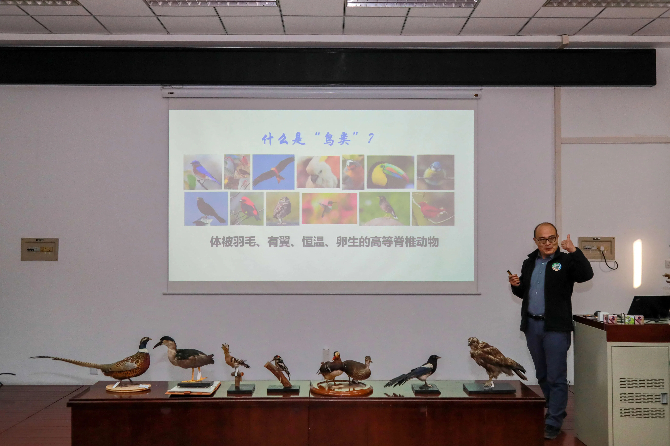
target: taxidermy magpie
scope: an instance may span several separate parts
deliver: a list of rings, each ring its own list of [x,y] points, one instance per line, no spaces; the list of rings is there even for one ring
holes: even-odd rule
[[[441,358],[436,355],[431,355],[426,363],[418,367],[413,369],[408,373],[399,376],[390,380],[384,387],[394,386],[393,387],[401,385],[414,378],[424,382],[423,388],[433,387],[425,381],[437,370],[437,360]]]

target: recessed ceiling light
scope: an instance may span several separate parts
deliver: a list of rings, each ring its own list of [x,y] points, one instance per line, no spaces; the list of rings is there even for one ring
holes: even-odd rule
[[[220,0],[208,1],[198,1],[176,0],[144,0],[147,5],[151,7],[199,7],[217,7],[240,6],[262,7],[265,6],[277,6],[277,0],[265,1],[237,1],[233,0],[225,1]]]
[[[621,0],[617,1],[587,0],[578,1],[570,0],[549,0],[542,6],[549,7],[654,7],[658,8],[662,7],[666,8],[670,7],[670,1],[664,0]]]
[[[80,6],[80,3],[76,0],[0,0],[0,6],[5,6],[9,5],[18,6]]]
[[[466,8],[473,8],[478,4],[480,0],[347,0],[347,7],[428,7],[455,8],[459,7]]]

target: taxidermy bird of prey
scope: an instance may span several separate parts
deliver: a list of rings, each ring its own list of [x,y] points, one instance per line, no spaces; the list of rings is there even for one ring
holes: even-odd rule
[[[199,161],[195,160],[191,162],[192,170],[197,179],[202,183],[206,180],[210,180],[216,183],[221,187],[221,183],[212,176],[202,165]]]
[[[400,168],[390,163],[377,162],[369,169],[368,188],[405,189],[410,182],[408,175]]]
[[[339,187],[339,181],[336,175],[332,171],[330,165],[325,162],[328,157],[326,156],[314,156],[305,169],[309,176],[306,181],[306,188],[335,188]]]
[[[150,356],[147,349],[147,344],[151,339],[147,337],[143,337],[140,342],[138,351],[134,354],[114,363],[104,364],[99,364],[49,356],[36,356],[31,358],[43,358],[66,362],[79,366],[98,369],[102,371],[105,376],[111,377],[120,381],[127,379],[132,383],[132,378],[142,375],[150,367]]]
[[[10,375],[17,376],[14,373],[0,373],[0,375]],[[1,381],[0,383],[0,387],[4,386],[3,385]]]
[[[493,379],[497,379],[500,373],[504,373],[512,377],[515,372],[522,380],[527,380],[525,375],[526,369],[515,361],[505,356],[496,348],[485,342],[480,341],[476,338],[472,337],[467,340],[470,347],[470,355],[477,364],[485,369],[490,379],[483,386],[494,388]]]
[[[437,360],[441,358],[436,355],[431,355],[426,363],[412,370],[408,373],[404,374],[392,379],[386,383],[384,387],[394,386],[393,387],[401,385],[414,378],[424,382],[424,385],[420,388],[428,388],[433,387],[425,381],[437,370]]]
[[[278,183],[285,179],[280,174],[288,165],[294,162],[295,158],[292,156],[281,161],[274,167],[268,171],[262,173],[252,181],[254,187],[260,183],[268,179],[275,177]]]
[[[200,370],[202,366],[214,364],[213,354],[208,355],[196,349],[177,349],[177,345],[173,338],[164,335],[154,347],[154,349],[161,345],[165,345],[168,349],[168,359],[171,364],[186,369],[191,367],[192,375],[190,382],[201,381],[205,379],[201,377],[194,381],[194,371],[197,367],[200,375],[201,375]]]
[[[390,214],[393,218],[397,220],[398,218],[393,208],[389,202],[387,200],[385,196],[379,196],[379,203],[380,207],[386,214]]]
[[[342,178],[343,189],[348,190],[364,190],[364,179],[365,173],[361,164],[354,160],[349,159],[346,163],[344,170],[344,174]]]
[[[221,223],[226,223],[226,220],[218,215],[218,214],[213,208],[210,204],[206,203],[202,197],[197,197],[197,208],[203,215],[207,217],[211,216],[215,218]]]
[[[282,219],[289,215],[291,212],[291,203],[288,197],[282,197],[278,202],[274,209],[273,216],[274,218],[279,220],[279,224],[281,225],[283,224]]]

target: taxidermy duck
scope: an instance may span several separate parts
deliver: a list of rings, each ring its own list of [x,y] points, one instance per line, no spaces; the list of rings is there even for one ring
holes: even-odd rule
[[[225,361],[230,367],[234,368],[233,376],[238,376],[240,372],[239,371],[240,366],[247,368],[251,368],[250,367],[245,360],[236,358],[231,355],[230,354],[229,344],[222,344],[222,348],[224,352],[225,357]]]
[[[113,363],[105,364],[99,364],[49,356],[36,356],[30,358],[43,358],[61,361],[88,368],[93,368],[101,370],[104,375],[121,381],[126,379],[132,383],[132,378],[142,375],[150,367],[150,356],[147,347],[147,343],[152,339],[148,337],[143,337],[140,342],[138,351],[132,355]]]
[[[355,361],[351,360],[347,360],[343,362],[343,369],[344,373],[348,376],[350,383],[359,384],[359,382],[368,379],[371,375],[371,371],[369,366],[372,362],[370,356],[365,356],[365,364]]]
[[[201,376],[201,367],[211,364],[214,364],[213,354],[208,355],[196,349],[178,349],[175,340],[168,336],[163,336],[160,340],[154,347],[155,348],[161,345],[165,345],[168,349],[168,359],[171,364],[185,369],[190,368],[192,371],[192,375],[191,380],[185,382],[195,382],[203,380],[207,378]],[[194,371],[197,367],[199,374],[199,378],[194,380]]]
[[[326,362],[322,362],[320,367],[317,373],[322,375],[326,381],[335,381],[335,377],[336,378],[343,373],[343,362],[341,359],[339,351],[335,351],[332,360]]]

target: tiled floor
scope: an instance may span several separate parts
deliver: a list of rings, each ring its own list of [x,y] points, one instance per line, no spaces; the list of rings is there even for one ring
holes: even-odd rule
[[[5,385],[0,390],[0,446],[67,446],[71,445],[70,422],[70,409],[65,406],[68,400],[86,387],[80,386],[11,386]],[[575,401],[571,392],[568,403],[568,416],[564,422],[563,431],[556,440],[545,440],[545,446],[586,446],[574,436],[573,405]],[[540,393],[539,386],[530,386],[536,393]]]

